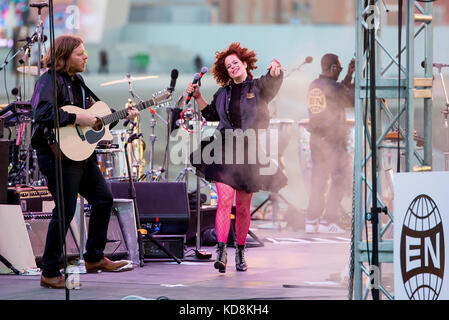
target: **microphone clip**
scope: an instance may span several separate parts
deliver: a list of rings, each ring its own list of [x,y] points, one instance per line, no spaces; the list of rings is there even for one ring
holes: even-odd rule
[[[135,133],[133,134],[128,138],[127,143],[131,143],[135,140],[138,139],[143,136],[142,133],[136,134],[138,133]]]

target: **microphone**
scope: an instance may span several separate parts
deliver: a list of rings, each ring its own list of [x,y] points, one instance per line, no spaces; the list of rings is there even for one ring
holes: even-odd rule
[[[203,76],[204,74],[208,72],[208,68],[203,66],[200,73],[195,73],[193,82],[191,83],[194,84],[198,83]],[[193,92],[188,94],[185,101],[185,105],[187,105],[189,104],[191,99],[193,95]]]
[[[179,74],[179,71],[177,69],[173,69],[171,72],[171,80],[169,88],[167,89],[170,93],[174,91],[176,84],[177,79]]]
[[[27,48],[22,56],[18,61],[20,64],[24,64],[25,60],[27,55],[29,55],[30,49],[30,47],[27,47]]]
[[[44,7],[48,7],[48,3],[46,2],[37,2],[33,3],[30,3],[29,6],[31,7],[35,7],[40,9]]]
[[[449,64],[433,63],[433,65],[432,63],[433,67],[440,69],[444,67],[449,67]]]
[[[24,39],[19,39],[16,41],[21,42],[29,42],[33,43],[38,40],[37,39],[38,35],[36,31],[31,37],[27,37]],[[41,36],[41,42],[46,42],[48,38],[47,35],[43,34]]]
[[[304,64],[309,63],[311,63],[313,60],[314,59],[310,56],[309,56],[305,58],[304,63]]]
[[[11,90],[11,94],[16,97],[17,102],[22,100],[21,97],[21,85],[19,85],[19,88],[14,88]]]

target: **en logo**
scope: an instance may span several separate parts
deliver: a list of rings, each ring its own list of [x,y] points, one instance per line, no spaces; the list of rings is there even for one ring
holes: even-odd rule
[[[419,195],[413,200],[408,209],[404,219],[401,235],[400,250],[401,269],[402,277],[406,293],[411,300],[437,300],[443,284],[445,258],[443,225],[439,210],[434,200],[426,195]]]
[[[314,88],[309,91],[308,100],[308,108],[311,114],[317,114],[322,112],[326,109],[327,105],[326,98],[324,94],[321,89],[317,88]]]

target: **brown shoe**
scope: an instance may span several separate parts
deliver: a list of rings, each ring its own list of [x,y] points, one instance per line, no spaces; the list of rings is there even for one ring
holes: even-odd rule
[[[57,289],[64,289],[66,284],[65,277],[61,275],[56,277],[46,277],[42,275],[41,276],[40,281],[40,285],[43,287]],[[82,284],[78,281],[73,281],[68,283],[68,287],[69,289],[73,289],[81,287]]]
[[[127,261],[122,260],[118,261],[112,261],[105,257],[103,259],[97,262],[85,262],[86,271],[89,273],[96,272],[100,270],[102,271],[111,272],[128,271],[132,269],[132,267],[128,268],[122,268],[129,264],[129,262]]]

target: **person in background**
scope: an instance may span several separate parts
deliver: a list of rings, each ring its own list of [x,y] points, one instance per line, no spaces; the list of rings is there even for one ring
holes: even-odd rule
[[[109,73],[108,64],[108,55],[106,50],[105,49],[101,49],[99,53],[99,67],[98,72],[99,74],[103,73],[107,74]]]
[[[308,101],[310,144],[312,163],[311,188],[306,220],[306,233],[332,233],[339,234],[347,232],[338,225],[340,215],[344,212],[341,204],[344,194],[345,186],[353,180],[347,177],[350,166],[348,150],[348,140],[350,129],[347,125],[345,108],[354,108],[354,86],[351,79],[355,69],[355,59],[350,60],[347,73],[342,82],[337,81],[343,68],[337,55],[329,53],[324,55],[321,60],[322,74],[312,82],[309,88]],[[326,193],[329,180],[330,184],[329,191]]]

